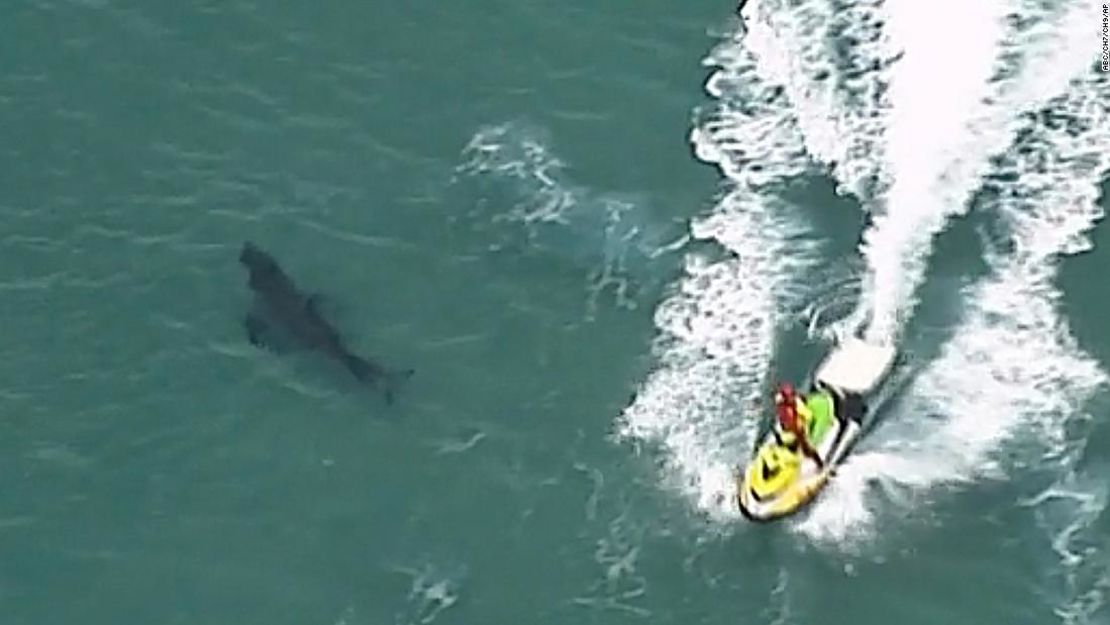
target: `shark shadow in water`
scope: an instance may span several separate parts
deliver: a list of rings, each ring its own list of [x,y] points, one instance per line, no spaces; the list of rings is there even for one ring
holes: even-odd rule
[[[390,370],[379,364],[355,354],[348,349],[334,326],[324,318],[319,309],[320,299],[319,295],[308,295],[300,291],[271,255],[247,240],[240,251],[239,260],[249,271],[249,287],[254,294],[254,304],[243,321],[248,338],[253,345],[278,351],[278,334],[283,334],[305,348],[319,352],[343,365],[357,380],[383,390],[387,403],[392,403],[398,384],[411,376],[414,370]]]

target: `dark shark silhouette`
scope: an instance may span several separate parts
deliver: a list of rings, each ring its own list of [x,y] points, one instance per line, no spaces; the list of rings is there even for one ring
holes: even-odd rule
[[[387,401],[392,404],[397,384],[413,374],[413,370],[393,371],[353,353],[347,348],[335,327],[324,318],[319,309],[320,296],[303,294],[271,255],[247,240],[240,251],[239,260],[249,271],[249,287],[255,295],[254,306],[245,318],[244,323],[248,338],[253,345],[277,350],[274,333],[282,331],[302,346],[321,353],[339,362],[358,380],[383,390]]]

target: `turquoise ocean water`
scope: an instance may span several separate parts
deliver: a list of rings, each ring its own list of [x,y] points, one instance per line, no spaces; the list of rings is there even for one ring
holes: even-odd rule
[[[0,456],[0,624],[778,623],[1073,624],[1110,622],[1110,478],[1105,271],[1110,237],[1102,226],[1110,119],[1110,81],[1098,69],[1098,3],[955,2],[934,11],[896,0],[750,1],[743,29],[730,2],[471,1],[459,3],[31,0],[9,3],[0,22]],[[873,339],[896,342],[909,355],[911,377],[831,486],[805,514],[775,525],[749,525],[731,505],[729,470],[750,453],[772,379],[804,376],[835,330],[866,322]],[[251,300],[237,255],[247,239],[270,251],[305,290],[316,292],[355,352],[416,373],[391,406],[327,360],[303,351],[279,355],[249,345],[242,324]]]

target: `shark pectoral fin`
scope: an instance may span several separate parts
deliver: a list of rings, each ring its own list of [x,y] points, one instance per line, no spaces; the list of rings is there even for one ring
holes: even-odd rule
[[[256,315],[252,314],[248,314],[244,320],[244,324],[250,343],[258,347],[263,347],[263,342],[262,335],[268,330],[269,326],[265,321]]]

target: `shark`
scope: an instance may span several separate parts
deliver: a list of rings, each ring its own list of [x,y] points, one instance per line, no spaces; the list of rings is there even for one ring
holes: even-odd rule
[[[239,261],[249,272],[248,285],[254,296],[254,304],[243,320],[248,340],[253,346],[278,351],[275,338],[279,332],[292,339],[300,346],[319,353],[339,363],[359,381],[383,391],[387,403],[392,403],[399,383],[412,376],[415,370],[393,370],[351,351],[334,325],[327,320],[320,310],[321,296],[301,291],[292,279],[280,266],[273,256],[250,241],[245,241],[240,251]]]

